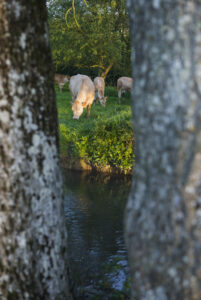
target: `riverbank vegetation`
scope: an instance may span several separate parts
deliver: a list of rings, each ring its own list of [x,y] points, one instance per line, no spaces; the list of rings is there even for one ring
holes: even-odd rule
[[[120,105],[118,101],[116,88],[112,87],[106,87],[105,95],[108,96],[106,107],[102,107],[100,103],[96,104],[94,103],[91,110],[91,117],[87,118],[87,110],[83,113],[79,120],[73,120],[73,117],[71,105],[71,95],[66,85],[62,93],[60,93],[57,86],[56,87],[59,124],[60,142],[60,152],[63,162],[66,158],[67,167],[75,168],[75,162],[80,161],[93,169],[100,170],[108,170],[123,173],[128,173],[132,171],[134,158],[133,147],[134,142],[131,115],[130,95],[128,93]]]
[[[53,61],[55,72],[61,74],[65,74],[71,76],[79,73],[87,75],[93,78],[97,76],[103,76],[107,85],[116,86],[117,79],[122,76],[126,76],[131,77],[131,64],[130,57],[131,51],[128,18],[124,0],[112,1],[93,0],[71,2],[73,0],[47,0],[48,7],[49,27]],[[116,88],[108,87],[105,94],[109,96],[105,109],[98,104],[92,107],[90,120],[85,111],[78,122],[72,119],[71,96],[67,87],[62,95],[57,90],[57,96],[59,119],[60,145],[62,161],[63,165],[72,168],[82,168],[87,169],[93,168],[105,171],[116,171],[126,173],[131,172],[133,164],[133,133],[131,119],[130,95],[126,95],[126,101],[119,106],[118,102]]]

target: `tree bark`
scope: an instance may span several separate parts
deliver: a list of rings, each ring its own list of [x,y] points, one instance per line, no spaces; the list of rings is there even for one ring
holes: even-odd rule
[[[58,148],[57,115],[53,82],[53,75],[47,25],[47,14],[44,0],[39,1],[29,0],[1,0],[0,5],[0,275],[0,296],[1,300],[12,299],[18,300],[29,299],[71,299],[69,291],[66,239],[67,235],[64,218],[62,180],[59,164]]]
[[[128,249],[132,288],[132,299],[177,300],[183,299],[200,300],[201,296],[201,165],[201,2],[172,0],[165,1],[155,0],[151,1],[133,0],[127,0],[128,8],[130,15],[130,21],[133,52],[133,75],[134,79],[133,100],[133,107],[134,129],[136,145],[135,151],[136,157],[132,189],[128,202],[125,215],[126,233],[126,238]]]

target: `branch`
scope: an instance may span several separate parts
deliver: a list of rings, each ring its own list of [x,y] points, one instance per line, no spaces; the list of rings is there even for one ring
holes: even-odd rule
[[[80,26],[78,22],[77,21],[75,13],[75,9],[74,0],[72,0],[73,16],[75,21],[75,22],[78,28],[80,29]]]
[[[105,67],[100,65],[91,65],[93,66],[85,65],[75,64],[76,67],[87,68],[87,69],[90,68],[100,68],[104,70],[105,70]]]
[[[87,2],[88,1],[84,0],[85,5],[88,6]]]
[[[92,68],[100,68],[104,70],[105,70],[105,67],[101,65],[93,65],[89,67]]]
[[[73,10],[73,17],[76,25],[79,30],[80,28],[80,26],[76,18],[75,7],[75,0],[72,0],[72,7],[71,7],[67,10],[65,14],[65,18],[66,24],[68,29],[72,27],[73,26],[71,26],[68,24],[68,20],[67,20],[69,12],[72,10]],[[88,6],[88,4],[86,0],[84,0],[85,5]]]
[[[66,11],[65,16],[66,25],[68,29],[72,26],[68,25],[68,21],[67,18],[69,13],[72,9],[72,7],[70,8]]]
[[[115,62],[111,62],[105,71],[101,76],[105,79],[107,75],[111,69],[114,63]]]

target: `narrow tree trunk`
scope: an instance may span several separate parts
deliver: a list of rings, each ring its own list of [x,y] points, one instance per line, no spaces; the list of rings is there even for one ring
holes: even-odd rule
[[[43,299],[71,299],[68,286],[66,236],[63,206],[62,182],[58,156],[57,116],[53,83],[53,76],[47,26],[47,14],[44,0],[37,1],[9,0],[1,0],[0,5],[0,275],[0,299],[4,300]]]
[[[134,128],[136,143],[136,157],[132,191],[127,206],[125,219],[126,227],[126,237],[128,248],[132,287],[132,299],[175,300],[201,300],[201,150],[201,2],[172,0],[165,1],[155,0],[151,1],[127,0],[130,15],[131,33],[132,38],[134,77],[133,104]]]
[[[107,75],[113,66],[114,64],[112,61],[107,68],[107,69],[104,70],[104,72],[102,72],[101,77],[105,78],[103,79],[105,80],[107,76]]]

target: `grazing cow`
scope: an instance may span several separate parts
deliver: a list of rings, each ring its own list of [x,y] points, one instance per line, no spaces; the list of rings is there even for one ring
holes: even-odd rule
[[[74,114],[73,119],[79,119],[79,118],[83,112],[83,108],[87,107],[88,111],[88,117],[90,116],[90,112],[91,106],[94,100],[95,94],[95,89],[94,85],[92,81],[88,76],[79,74],[78,75],[72,76],[70,80],[69,88],[72,94],[72,99],[75,103],[72,103],[72,109]]]
[[[128,77],[120,77],[117,81],[117,87],[119,102],[120,104],[120,100],[122,93],[123,92],[128,91],[130,92],[132,88],[133,80],[132,78]]]
[[[57,85],[58,84],[60,91],[61,93],[63,88],[63,87],[68,81],[69,83],[70,77],[70,76],[58,74],[55,74],[54,77],[54,81]]]
[[[94,79],[95,93],[95,99],[97,99],[98,98],[101,104],[101,105],[105,107],[106,101],[108,97],[104,97],[105,83],[104,79],[101,77],[97,77]]]

